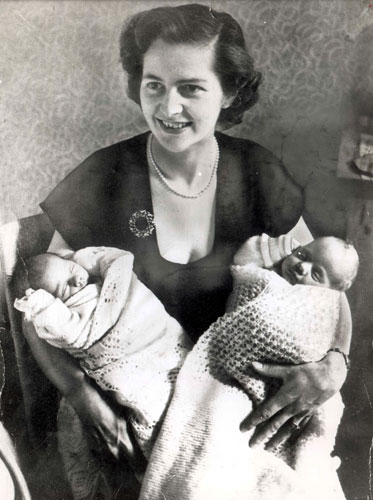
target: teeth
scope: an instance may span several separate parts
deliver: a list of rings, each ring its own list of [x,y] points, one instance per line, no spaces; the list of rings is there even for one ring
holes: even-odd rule
[[[161,120],[164,126],[169,127],[167,128],[180,129],[185,127],[189,124],[186,122],[179,123],[181,122],[175,123],[169,122],[162,120]]]

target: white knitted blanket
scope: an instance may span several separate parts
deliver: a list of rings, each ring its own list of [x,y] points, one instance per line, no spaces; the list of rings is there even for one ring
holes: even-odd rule
[[[46,302],[39,305],[38,312],[32,319],[39,336],[56,347],[65,349],[78,359],[83,370],[105,390],[111,392],[118,402],[131,410],[129,417],[136,437],[145,454],[149,454],[159,426],[169,401],[179,369],[191,347],[191,341],[179,323],[168,314],[160,301],[133,273],[133,255],[123,250],[103,247],[89,247],[75,253],[71,258],[87,269],[91,275],[96,275],[103,279],[102,288],[89,285],[68,299],[65,303],[44,291],[40,299],[47,298]],[[24,302],[20,300],[21,305],[25,311]]]
[[[281,363],[297,363],[320,360],[330,346],[338,323],[340,293],[328,289],[298,285],[292,287],[276,273],[250,265],[233,267],[234,287],[228,312],[210,327],[188,356],[180,372],[173,397],[160,433],[152,453],[142,489],[141,500],[296,500],[309,499],[340,500],[344,497],[337,478],[334,463],[330,456],[342,410],[342,404],[339,396],[330,400],[319,412],[312,425],[308,427],[293,446],[286,445],[276,455],[262,449],[250,448],[247,444],[251,434],[239,432],[240,423],[252,410],[254,405],[264,399],[270,390],[270,385],[253,372],[249,364],[251,360]],[[249,398],[241,387],[241,383],[249,388]]]
[[[177,321],[168,314],[159,300],[136,276],[132,271],[133,255],[123,251],[108,267],[97,307],[94,313],[90,332],[95,341],[89,348],[71,351],[74,356],[78,357],[84,370],[104,389],[112,392],[118,402],[132,410],[130,418],[136,437],[145,454],[149,455],[159,425],[168,404],[179,369],[191,347],[191,341]]]

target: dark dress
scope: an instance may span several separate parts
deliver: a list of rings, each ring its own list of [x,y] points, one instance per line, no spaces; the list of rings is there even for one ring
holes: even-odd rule
[[[250,236],[265,232],[272,236],[288,232],[296,223],[301,215],[303,204],[302,192],[278,159],[266,149],[253,142],[215,133],[220,149],[220,159],[217,175],[217,184],[214,246],[207,256],[191,263],[179,264],[167,261],[160,255],[155,228],[151,233],[149,219],[140,218],[135,221],[135,231],[131,230],[130,221],[137,214],[153,215],[153,211],[146,153],[147,134],[140,135],[95,152],[61,182],[41,205],[56,229],[74,250],[88,246],[111,246],[125,249],[135,254],[134,270],[138,277],[161,301],[169,313],[176,318],[195,341],[225,311],[225,304],[232,287],[232,282],[229,267],[236,249]],[[60,445],[70,483],[89,490],[85,498],[124,498],[128,500],[136,498],[139,490],[126,464],[117,464],[102,452],[96,453],[91,449],[86,430],[70,406],[64,401],[60,408],[59,425]]]
[[[134,214],[144,210],[149,214],[153,214],[146,150],[147,134],[143,134],[100,150],[93,154],[63,180],[41,205],[56,229],[74,250],[88,246],[110,246],[122,248],[132,252],[135,257],[134,271],[142,282],[151,289],[164,305],[167,311],[178,320],[195,341],[209,325],[224,313],[225,305],[232,284],[229,269],[235,251],[250,236],[265,232],[272,236],[288,232],[296,223],[301,215],[303,204],[302,192],[289,175],[279,160],[266,149],[251,141],[234,138],[221,133],[215,133],[220,149],[220,160],[217,175],[217,190],[214,245],[212,250],[206,257],[184,265],[170,262],[160,256],[155,229],[149,236],[140,237],[130,230],[129,221]],[[140,217],[135,224],[140,230],[147,226],[145,219]]]

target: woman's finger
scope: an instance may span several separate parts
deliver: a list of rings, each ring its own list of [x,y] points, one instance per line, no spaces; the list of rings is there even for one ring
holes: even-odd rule
[[[279,365],[273,364],[268,364],[257,362],[256,361],[251,364],[255,371],[264,376],[267,377],[275,378],[283,380],[289,376],[289,372],[290,366]]]
[[[257,446],[270,440],[274,436],[278,434],[289,420],[291,419],[292,415],[292,410],[286,408],[275,415],[266,423],[257,427],[253,435],[250,440],[249,445],[253,447]]]
[[[269,440],[266,446],[266,450],[270,451],[276,448],[284,442],[291,438],[297,438],[304,430],[307,426],[312,416],[304,413],[299,416],[289,419],[287,423]]]
[[[242,421],[239,429],[243,432],[247,431],[269,420],[274,417],[274,416],[293,402],[293,399],[291,394],[287,392],[280,389],[274,396],[267,401],[260,405],[255,411]],[[295,414],[290,414],[288,418],[289,418]]]
[[[144,473],[147,465],[147,461],[142,451],[129,426],[123,422],[118,436],[119,450],[120,454],[123,454],[126,459],[136,474],[140,474]],[[120,460],[120,455],[118,456],[119,460]]]
[[[250,415],[241,423],[240,430],[244,432],[270,419],[277,413],[294,401],[293,393],[285,383],[289,379],[291,378],[293,367],[289,366],[259,363],[260,362],[253,362],[252,366],[257,372],[266,377],[277,378],[283,380],[284,386],[270,399],[259,406],[257,410]],[[285,385],[285,390],[283,389]]]

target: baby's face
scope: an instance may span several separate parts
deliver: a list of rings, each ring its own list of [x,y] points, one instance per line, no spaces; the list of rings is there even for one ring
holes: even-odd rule
[[[281,276],[293,285],[298,284],[315,286],[329,288],[336,288],[336,283],[342,283],[346,278],[347,273],[346,269],[350,266],[347,260],[351,258],[350,254],[346,250],[343,245],[331,238],[324,238],[315,240],[308,245],[297,248],[292,254],[283,260],[281,268]]]
[[[87,285],[89,277],[88,272],[81,266],[69,260],[64,259],[54,255],[50,255],[46,260],[46,265],[44,270],[42,282],[43,288],[56,297],[57,297],[64,301],[79,291]]]

